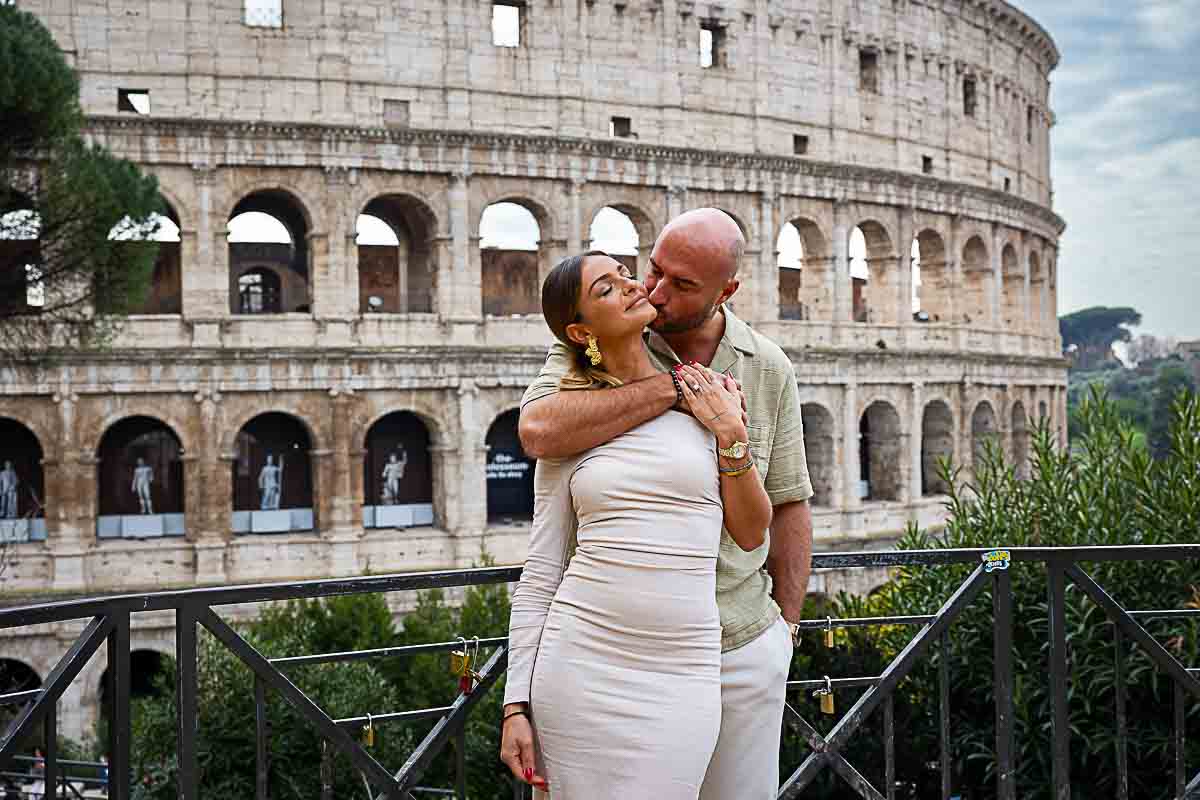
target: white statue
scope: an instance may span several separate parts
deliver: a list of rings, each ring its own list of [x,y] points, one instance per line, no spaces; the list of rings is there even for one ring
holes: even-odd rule
[[[131,490],[137,495],[142,514],[153,514],[151,495],[151,485],[153,481],[153,468],[145,463],[144,459],[139,457],[133,475]]]
[[[20,481],[11,461],[5,461],[3,470],[0,470],[0,519],[15,519],[18,515],[18,489]]]
[[[392,505],[398,502],[400,486],[400,482],[403,478],[408,459],[406,452],[402,446],[399,450],[399,459],[394,451],[389,457],[389,462],[385,465],[382,475],[384,481],[383,496],[383,505]]]
[[[268,454],[266,462],[261,471],[258,480],[258,486],[262,493],[260,506],[262,510],[278,510],[280,505],[280,491],[282,467],[282,458],[280,465],[274,465],[273,456]]]

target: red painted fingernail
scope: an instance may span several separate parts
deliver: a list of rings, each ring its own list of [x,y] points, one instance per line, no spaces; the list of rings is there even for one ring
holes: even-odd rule
[[[532,768],[526,768],[524,772],[524,776],[526,781],[528,782],[532,780]]]

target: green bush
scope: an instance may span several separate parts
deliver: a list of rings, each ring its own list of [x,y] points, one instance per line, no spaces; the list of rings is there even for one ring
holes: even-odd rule
[[[1194,395],[1179,395],[1172,410],[1168,447],[1159,460],[1134,444],[1135,434],[1108,398],[1098,391],[1080,405],[1081,431],[1069,453],[1060,452],[1046,426],[1036,431],[1031,479],[1020,481],[993,446],[973,488],[960,486],[949,496],[949,521],[940,536],[910,528],[898,546],[903,549],[1195,543],[1200,523],[1200,404]],[[1072,797],[1116,797],[1113,627],[1083,593],[1068,584],[1066,616],[1069,654]],[[985,591],[957,620],[947,636],[954,792],[973,799],[994,797],[993,619],[990,591]],[[1015,752],[1017,797],[1050,798],[1051,784],[1046,569],[1040,564],[1013,563]],[[1130,797],[1169,798],[1174,755],[1171,746],[1173,694],[1171,681],[1154,668],[1149,658],[1127,641]],[[936,797],[939,788],[937,651],[935,647],[896,691],[897,775],[899,797]],[[1127,609],[1181,608],[1196,601],[1200,562],[1099,562],[1080,565]],[[899,568],[893,580],[868,599],[839,597],[828,612],[835,616],[887,616],[934,613],[974,567],[960,566]],[[916,628],[852,629],[839,635],[841,645],[831,652],[806,641],[797,654],[792,677],[875,675],[911,640]],[[881,710],[856,733],[844,755],[882,787]],[[1149,623],[1149,630],[1187,666],[1200,666],[1196,624]],[[791,774],[807,751],[790,731],[784,748],[783,775]],[[840,778],[825,776],[812,797],[846,797]],[[1193,731],[1187,756],[1189,766],[1200,764],[1200,749]],[[810,721],[817,717],[811,700],[796,698],[798,707]],[[843,710],[861,693],[848,693],[838,699]],[[1196,722],[1197,703],[1188,706],[1188,720]]]

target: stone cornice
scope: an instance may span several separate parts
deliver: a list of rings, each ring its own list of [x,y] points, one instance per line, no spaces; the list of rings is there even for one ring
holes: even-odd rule
[[[1044,55],[1047,61],[1048,70],[1055,69],[1061,58],[1061,54],[1051,35],[1034,19],[1019,9],[1004,0],[967,0],[987,10],[995,24],[1003,25],[1011,36],[1020,41],[1026,42],[1036,50]]]
[[[886,184],[904,190],[944,194],[974,199],[1039,219],[1061,234],[1067,223],[1049,208],[995,189],[891,169],[839,163],[790,156],[677,147],[612,140],[522,135],[511,133],[433,129],[395,129],[313,123],[263,122],[124,116],[90,116],[87,129],[93,134],[179,137],[180,133],[206,139],[274,140],[311,141],[326,145],[337,142],[366,144],[425,145],[443,148],[510,150],[544,156],[548,154],[639,161],[651,161],[692,166],[733,168],[745,172],[766,172],[819,179]],[[321,146],[323,157],[336,162],[341,154]],[[477,164],[480,174],[487,174],[488,163]]]

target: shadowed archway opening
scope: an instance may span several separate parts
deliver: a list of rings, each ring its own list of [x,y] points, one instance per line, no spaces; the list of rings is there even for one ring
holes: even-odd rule
[[[979,403],[972,414],[971,423],[972,447],[972,473],[977,477],[982,466],[984,456],[990,443],[994,442],[998,435],[995,412],[991,404],[986,400]]]
[[[312,443],[307,427],[298,419],[283,412],[267,412],[254,417],[241,428],[235,441],[235,457],[231,466],[234,499],[233,529],[235,533],[274,533],[315,529],[313,478],[311,455]]]
[[[125,418],[113,424],[102,437],[97,453],[96,477],[98,498],[97,538],[151,538],[163,536],[181,536],[185,534],[185,493],[182,443],[173,429],[163,421],[152,417],[139,415]]]
[[[1017,400],[1012,406],[1010,428],[1012,439],[1012,456],[1015,473],[1018,479],[1024,480],[1030,478],[1032,465],[1030,459],[1031,435],[1028,417],[1022,402]]]
[[[419,416],[407,411],[397,411],[386,415],[375,422],[367,433],[364,461],[364,525],[369,528],[401,528],[434,524],[433,466],[429,430]]]
[[[11,541],[42,540],[46,539],[44,473],[43,466],[44,452],[36,435],[27,426],[13,419],[0,417],[0,539]]]
[[[964,246],[962,261],[963,289],[960,300],[960,316],[963,323],[975,326],[983,326],[988,322],[989,314],[990,293],[988,285],[991,278],[991,270],[988,251],[981,237],[973,235]]]
[[[519,412],[515,408],[498,416],[490,427],[486,436],[487,456],[486,474],[487,488],[487,514],[489,522],[510,522],[530,520],[533,513],[533,485],[535,461],[524,453],[518,435]]]
[[[952,413],[948,405],[940,400],[935,400],[925,406],[922,421],[921,461],[922,471],[922,496],[933,496],[949,494],[950,488],[949,483],[941,477],[939,466],[940,459],[952,460],[954,455],[954,422]]]
[[[831,507],[833,503],[837,464],[835,456],[835,428],[833,416],[824,406],[816,403],[804,403],[801,409],[803,424],[805,454],[807,458],[810,479],[814,493],[810,503],[816,507]]]
[[[308,239],[310,232],[306,214],[299,201],[288,192],[280,189],[257,191],[242,199],[231,212],[228,224],[228,252],[231,310],[235,314],[269,314],[311,311],[310,263]],[[263,287],[268,273],[274,276],[272,292]]]
[[[902,441],[900,417],[894,407],[885,401],[880,400],[872,403],[861,416],[859,429],[860,443],[860,498],[869,501],[896,501],[900,499],[902,480],[901,463]]]

